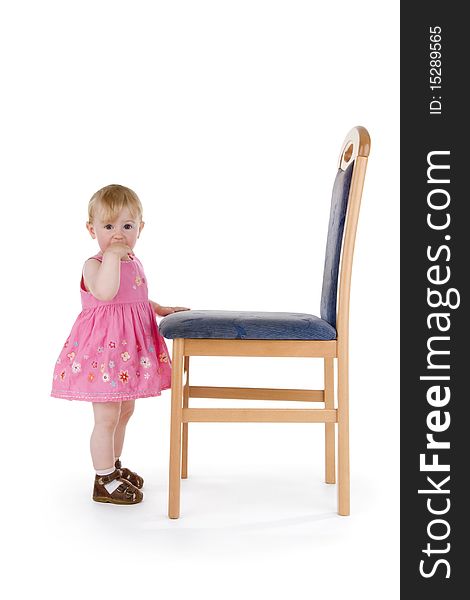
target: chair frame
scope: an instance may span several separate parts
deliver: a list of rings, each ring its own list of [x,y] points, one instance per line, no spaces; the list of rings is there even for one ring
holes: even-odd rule
[[[349,417],[349,310],[352,264],[358,218],[370,146],[370,138],[366,129],[359,126],[352,129],[347,135],[341,149],[338,167],[344,171],[353,160],[354,165],[350,187],[341,254],[337,310],[337,340],[261,340],[177,338],[173,340],[169,487],[168,516],[173,519],[180,517],[180,478],[188,478],[188,423],[193,422],[306,422],[325,423],[325,483],[335,484],[336,466],[335,429],[338,437],[338,463],[337,467],[338,515],[350,515]],[[324,390],[214,387],[190,386],[189,381],[190,356],[302,357],[324,358]],[[202,398],[298,401],[324,404],[324,408],[189,408],[189,398]],[[337,359],[337,404],[335,407],[335,380],[334,363]]]

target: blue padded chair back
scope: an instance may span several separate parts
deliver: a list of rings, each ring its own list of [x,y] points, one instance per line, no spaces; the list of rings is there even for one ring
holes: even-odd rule
[[[344,228],[350,188],[354,164],[354,160],[344,171],[339,168],[334,184],[332,196],[324,269],[321,299],[321,318],[336,328],[338,279]]]

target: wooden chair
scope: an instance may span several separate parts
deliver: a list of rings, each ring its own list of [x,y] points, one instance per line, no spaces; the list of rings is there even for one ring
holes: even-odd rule
[[[321,318],[308,314],[291,313],[214,311],[185,311],[166,316],[160,323],[160,331],[165,337],[173,339],[169,492],[169,518],[178,518],[180,514],[180,477],[187,478],[188,438],[188,424],[194,422],[298,422],[325,423],[325,478],[327,483],[335,483],[335,428],[338,435],[338,514],[350,514],[349,436],[348,344],[350,285],[354,245],[362,192],[370,146],[370,136],[364,127],[355,127],[347,135],[342,147],[332,197],[321,301]],[[189,386],[190,356],[308,357],[324,358],[324,390],[209,387]],[[325,404],[323,408],[189,408],[189,398],[205,398],[301,401]],[[335,404],[334,363],[337,359],[337,401]],[[183,373],[187,378],[183,384]]]

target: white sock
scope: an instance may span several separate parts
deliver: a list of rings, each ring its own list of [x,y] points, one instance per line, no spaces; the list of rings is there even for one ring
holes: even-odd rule
[[[110,482],[106,484],[104,484],[105,489],[107,490],[109,494],[112,494],[122,482],[118,479]],[[114,472],[116,467],[112,467],[107,469],[96,471],[96,475],[103,476],[108,475]]]

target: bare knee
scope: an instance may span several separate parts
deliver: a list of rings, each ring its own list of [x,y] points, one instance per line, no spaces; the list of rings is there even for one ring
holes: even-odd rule
[[[120,413],[120,402],[107,402],[105,403],[93,403],[95,423],[95,427],[111,431],[115,430],[119,421]]]
[[[130,418],[134,411],[135,403],[134,399],[129,401],[122,401],[121,404],[120,417],[120,421],[126,421]]]

